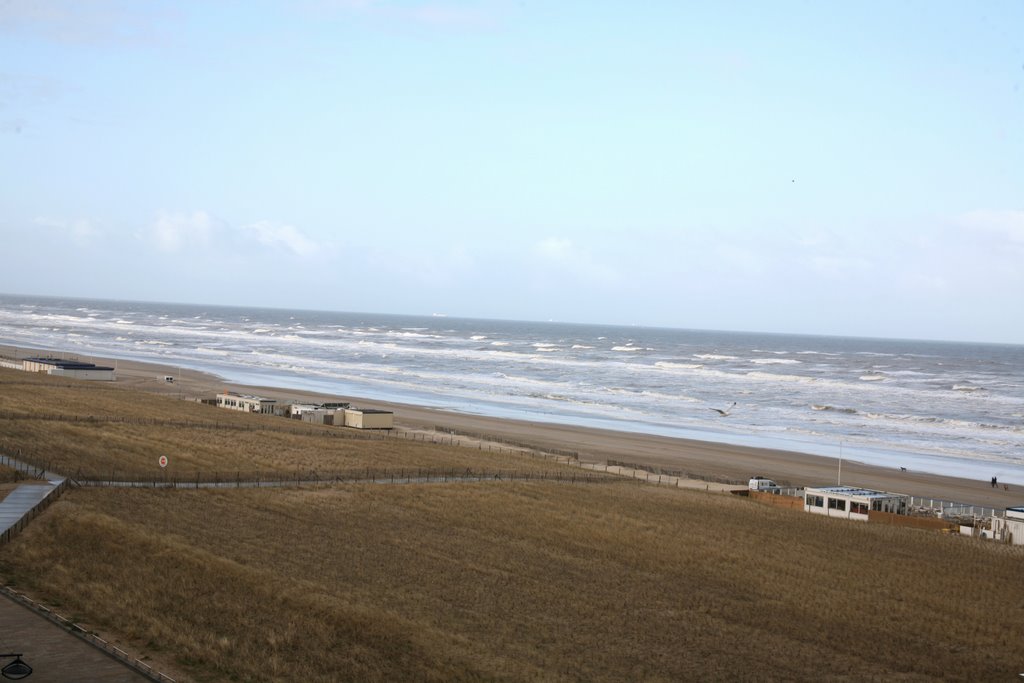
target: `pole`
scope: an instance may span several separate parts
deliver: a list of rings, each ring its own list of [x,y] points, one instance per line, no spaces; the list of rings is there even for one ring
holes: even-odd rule
[[[841,439],[840,444],[840,453],[838,474],[837,481],[837,486],[841,486],[841,479],[843,452],[842,454],[843,443]]]

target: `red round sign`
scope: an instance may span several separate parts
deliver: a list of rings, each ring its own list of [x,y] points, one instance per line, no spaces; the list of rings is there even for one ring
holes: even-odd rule
[[[160,456],[158,461],[159,465],[162,469],[166,467],[168,463],[168,458],[164,455]]]

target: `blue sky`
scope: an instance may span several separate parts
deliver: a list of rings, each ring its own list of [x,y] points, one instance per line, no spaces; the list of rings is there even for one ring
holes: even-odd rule
[[[0,13],[0,292],[499,318],[1024,343],[1024,4],[1020,2],[489,2],[350,0],[167,3],[106,0],[7,0]]]

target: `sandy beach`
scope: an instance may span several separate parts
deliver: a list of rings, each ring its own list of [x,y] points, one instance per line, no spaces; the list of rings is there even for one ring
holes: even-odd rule
[[[839,460],[794,452],[748,447],[630,432],[489,417],[379,401],[369,397],[341,396],[277,387],[231,384],[212,374],[165,365],[91,356],[82,359],[116,367],[117,385],[184,398],[208,398],[225,391],[259,395],[280,401],[341,400],[362,407],[394,410],[397,428],[416,429],[442,427],[534,444],[540,447],[576,451],[583,462],[623,461],[708,476],[743,480],[758,474],[792,486],[836,485],[839,474]],[[977,480],[958,478],[870,465],[846,459],[842,463],[841,480],[843,484],[996,508],[1024,504],[1024,491],[1018,486],[993,488],[981,471]],[[10,357],[40,354],[38,350],[0,346],[0,354]],[[165,374],[176,377],[173,383],[164,382]]]

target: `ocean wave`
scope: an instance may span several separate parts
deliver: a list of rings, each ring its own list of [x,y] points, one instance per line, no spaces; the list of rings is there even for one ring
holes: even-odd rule
[[[488,338],[487,337],[486,335],[473,335],[469,338],[474,341],[480,341]]]
[[[816,411],[826,411],[850,414],[855,414],[859,411],[853,408],[838,407],[829,405],[812,404],[811,408]]]
[[[595,347],[581,344],[574,344],[571,348],[575,350],[588,349],[592,349]]]
[[[887,378],[883,375],[879,374],[860,375],[859,379],[863,381],[870,382],[884,381]]]
[[[802,361],[791,359],[752,359],[750,362],[754,364],[763,365],[795,365],[802,364]]]
[[[659,361],[654,364],[656,367],[670,369],[677,369],[692,370],[704,368],[704,364],[694,363],[682,363],[667,361]]]
[[[614,346],[610,349],[613,351],[620,352],[637,352],[644,351],[644,348],[630,345],[624,346]],[[649,348],[645,350],[650,350]]]
[[[955,391],[966,392],[986,391],[986,388],[984,386],[972,385],[954,384],[951,389]]]
[[[704,360],[738,360],[740,359],[736,356],[717,354],[694,354],[693,358]]]
[[[771,381],[795,382],[808,383],[814,383],[818,382],[818,378],[792,375],[779,374],[755,371],[745,373],[744,377],[755,379]]]

